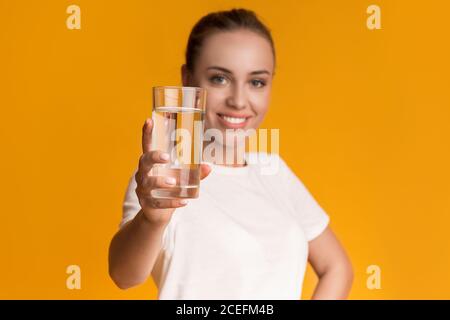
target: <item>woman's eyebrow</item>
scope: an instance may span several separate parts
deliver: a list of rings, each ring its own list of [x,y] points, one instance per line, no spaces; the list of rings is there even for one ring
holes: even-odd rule
[[[208,67],[207,70],[214,69],[219,70],[226,73],[232,74],[233,73],[229,70],[225,68],[217,66],[210,66],[212,67]],[[266,70],[256,70],[258,71],[254,71],[250,72],[251,75],[260,74],[266,73],[266,74],[270,75],[270,72]]]

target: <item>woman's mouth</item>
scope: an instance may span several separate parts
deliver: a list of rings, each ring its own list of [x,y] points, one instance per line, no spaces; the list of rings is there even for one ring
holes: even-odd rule
[[[230,116],[222,114],[218,114],[219,118],[224,126],[231,128],[243,128],[247,124],[249,117],[247,116],[236,117],[234,116]]]

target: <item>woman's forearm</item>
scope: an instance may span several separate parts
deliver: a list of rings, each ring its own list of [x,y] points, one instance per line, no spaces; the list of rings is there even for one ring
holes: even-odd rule
[[[351,268],[347,267],[343,267],[341,268],[337,267],[337,268],[329,270],[320,276],[319,280],[312,297],[312,300],[327,300],[346,299],[348,296],[352,285],[353,279],[353,273]]]
[[[120,229],[112,239],[109,250],[109,274],[119,288],[124,289],[130,288],[143,282],[148,278],[160,252],[162,244],[162,236],[166,225],[152,225],[145,217],[141,210],[133,220],[129,222]]]

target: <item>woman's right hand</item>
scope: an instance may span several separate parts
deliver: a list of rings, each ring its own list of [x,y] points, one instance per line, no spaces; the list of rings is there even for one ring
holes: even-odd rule
[[[188,203],[180,199],[157,199],[152,197],[151,193],[153,189],[164,188],[169,188],[175,186],[175,179],[170,177],[158,176],[151,176],[150,171],[155,163],[168,163],[169,155],[157,150],[151,151],[151,141],[153,122],[151,118],[147,118],[142,131],[142,154],[139,160],[139,165],[138,170],[135,175],[135,179],[137,183],[136,192],[145,218],[151,223],[156,225],[167,224],[176,208],[183,207]],[[200,179],[205,178],[210,173],[211,169],[207,164],[200,164]]]

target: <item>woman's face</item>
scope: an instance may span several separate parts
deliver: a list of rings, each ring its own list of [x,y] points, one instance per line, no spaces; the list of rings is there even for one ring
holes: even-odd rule
[[[269,41],[256,33],[246,30],[239,30],[230,32],[221,32],[211,35],[205,39],[200,53],[195,62],[195,68],[193,76],[188,74],[185,65],[182,69],[183,85],[203,87],[207,89],[205,129],[213,128],[218,129],[225,134],[225,129],[257,129],[262,121],[268,109],[274,69],[274,58]]]

